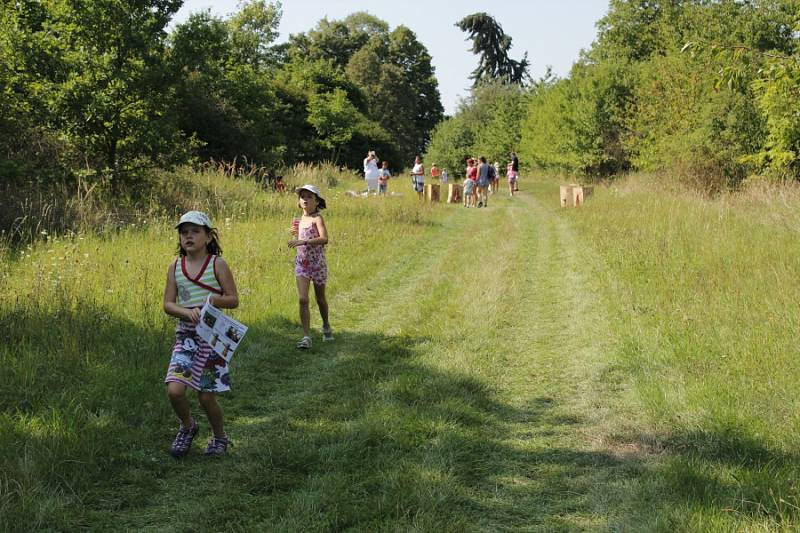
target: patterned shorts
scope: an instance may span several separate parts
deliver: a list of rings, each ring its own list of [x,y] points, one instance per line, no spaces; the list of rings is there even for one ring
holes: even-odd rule
[[[197,334],[193,323],[181,320],[176,327],[176,341],[173,348],[172,355],[164,383],[177,382],[200,392],[224,392],[230,390],[230,377],[226,360],[215,352],[210,345]]]

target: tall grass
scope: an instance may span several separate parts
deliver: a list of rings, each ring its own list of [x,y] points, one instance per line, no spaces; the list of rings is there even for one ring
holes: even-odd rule
[[[67,530],[82,526],[87,504],[110,509],[133,504],[121,487],[130,484],[156,492],[160,473],[170,465],[152,451],[153,434],[168,442],[173,423],[161,382],[175,322],[164,315],[160,306],[167,268],[175,254],[177,235],[172,226],[180,212],[193,207],[211,212],[241,290],[242,309],[237,316],[250,324],[261,322],[267,317],[281,317],[289,325],[296,315],[296,291],[290,269],[293,255],[286,245],[291,216],[298,211],[295,194],[276,195],[251,179],[232,179],[219,172],[194,173],[183,169],[153,188],[151,199],[135,218],[89,230],[49,232],[27,245],[6,250],[0,275],[0,365],[5,371],[0,390],[0,530],[24,523],[24,528]],[[286,176],[290,185],[301,180],[322,184],[329,208],[326,218],[331,235],[332,267],[341,285],[353,284],[384,243],[375,240],[375,227],[389,223],[413,236],[423,229],[428,209],[410,195],[385,202],[378,198],[352,198],[344,193],[346,188],[359,188],[362,182],[305,167]],[[97,481],[113,479],[120,491],[108,495]],[[342,188],[328,188],[334,176]]]
[[[190,209],[199,209],[209,212],[212,216],[223,215],[227,217],[248,218],[275,209],[277,195],[254,193],[272,191],[272,183],[267,180],[262,167],[210,162],[196,168],[182,167],[172,171],[155,170],[141,179],[136,187],[113,195],[107,185],[86,182],[79,177],[72,183],[43,183],[35,182],[6,184],[0,191],[0,253],[16,245],[25,245],[57,235],[84,232],[106,233],[131,225],[140,225],[156,219],[168,218]],[[317,164],[299,164],[281,171],[289,190],[303,183],[313,183],[326,187],[333,187],[343,180],[353,180],[353,173],[329,163]]]
[[[768,517],[775,526],[797,523],[800,513],[800,498],[795,481],[800,475],[798,459],[800,432],[800,356],[796,335],[800,326],[800,226],[797,222],[800,194],[797,185],[761,186],[712,198],[644,176],[634,176],[598,190],[582,209],[561,212],[579,228],[585,243],[603,259],[597,272],[615,304],[615,332],[620,341],[618,364],[632,378],[649,422],[642,439],[658,442],[672,457],[651,481],[657,494],[668,494],[669,504],[707,524],[724,524],[735,515]]]

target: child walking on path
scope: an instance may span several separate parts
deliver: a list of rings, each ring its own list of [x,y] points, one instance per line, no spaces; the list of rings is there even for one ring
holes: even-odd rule
[[[309,349],[312,345],[310,330],[309,285],[313,281],[315,296],[323,324],[323,341],[330,341],[334,339],[328,316],[328,306],[325,294],[325,288],[328,274],[324,246],[329,242],[325,223],[319,211],[326,208],[326,202],[321,196],[318,188],[312,185],[304,185],[298,189],[298,205],[302,210],[302,215],[297,225],[292,227],[292,232],[295,238],[289,241],[289,247],[296,248],[295,271],[299,298],[300,316],[304,336],[297,344],[298,349]]]
[[[465,174],[465,179],[463,185],[464,207],[470,207],[476,205],[475,192],[475,184],[477,180],[477,168],[474,164],[474,159],[470,158],[467,161],[467,168]]]
[[[388,167],[388,161],[382,161],[382,167],[379,171],[379,190],[378,188],[379,195],[386,195],[388,191],[388,182],[391,177],[391,173]]]
[[[222,253],[217,233],[207,215],[199,211],[189,211],[182,216],[176,226],[179,238],[179,258],[169,265],[163,307],[167,314],[180,319],[176,329],[176,339],[165,381],[170,402],[180,421],[180,428],[171,447],[171,454],[177,458],[185,456],[191,449],[192,442],[198,431],[198,422],[193,418],[186,392],[188,388],[198,391],[199,402],[205,411],[213,433],[204,454],[210,456],[218,456],[225,453],[230,442],[223,426],[223,413],[215,394],[231,390],[227,361],[196,333],[196,326],[200,318],[200,311],[207,298],[215,307],[231,309],[238,307],[238,294],[233,276],[226,262],[220,257]]]
[[[507,166],[507,178],[509,190],[509,196],[514,196],[514,193],[517,189],[517,172],[513,168],[513,162],[509,162]]]

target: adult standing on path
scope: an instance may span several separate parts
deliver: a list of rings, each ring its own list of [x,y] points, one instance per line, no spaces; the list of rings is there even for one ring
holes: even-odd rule
[[[490,171],[484,155],[479,158],[480,163],[478,167],[477,193],[478,200],[477,207],[488,207],[488,190],[490,182]]]
[[[365,180],[367,181],[368,193],[378,193],[379,178],[380,174],[379,173],[377,156],[374,151],[369,151],[368,154],[363,163]]]
[[[513,150],[510,155],[511,155],[511,167],[515,175],[514,187],[514,191],[519,191],[518,185],[519,175],[519,162],[516,154]]]
[[[424,190],[425,172],[421,156],[417,155],[415,158],[415,163],[411,171],[413,187],[418,194],[419,198],[423,200],[424,194]]]

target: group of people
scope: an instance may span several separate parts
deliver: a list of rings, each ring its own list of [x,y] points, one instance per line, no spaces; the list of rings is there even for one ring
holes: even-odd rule
[[[192,415],[187,395],[188,388],[197,391],[200,403],[206,414],[213,433],[204,454],[217,457],[226,453],[230,441],[224,429],[222,409],[217,400],[217,394],[231,389],[231,383],[227,359],[217,353],[197,332],[202,307],[207,302],[218,308],[231,309],[238,307],[239,301],[237,289],[231,269],[222,256],[219,235],[206,214],[199,211],[189,211],[183,215],[175,226],[178,238],[177,259],[169,264],[162,308],[169,315],[179,319],[175,333],[176,337],[165,379],[169,401],[180,422],[179,430],[171,446],[171,454],[179,458],[189,453],[193,440],[199,431],[199,424]],[[327,206],[318,187],[306,184],[296,190],[300,216],[295,217],[289,230],[292,236],[287,245],[296,250],[294,269],[298,293],[299,314],[303,335],[296,345],[298,349],[311,349],[309,292],[312,285],[322,321],[322,339],[329,342],[334,339],[329,320],[325,288],[329,277],[324,249],[328,242],[328,232],[321,213]],[[464,187],[464,206],[486,207],[491,186],[496,193],[499,179],[499,165],[489,165],[484,157],[468,159]],[[375,151],[370,151],[363,164],[369,191],[386,194],[391,175],[385,160],[379,169]],[[425,171],[421,157],[417,156],[411,172],[414,190],[422,197],[425,183]],[[511,196],[517,189],[518,159],[512,151],[506,174]],[[445,184],[450,180],[446,168],[441,171],[433,164],[430,175]]]
[[[391,173],[388,167],[388,161],[382,161],[380,169],[378,165],[378,159],[375,151],[369,151],[363,163],[365,179],[367,183],[367,194],[371,194],[386,195],[388,191],[388,182],[391,177]]]
[[[464,207],[486,207],[488,203],[488,196],[498,192],[500,177],[500,166],[498,161],[492,165],[488,164],[485,157],[468,158],[463,188]],[[367,185],[367,194],[373,194],[386,195],[388,190],[388,182],[391,177],[387,161],[382,161],[382,168],[378,168],[378,160],[375,151],[369,151],[363,163],[364,175]],[[424,195],[425,177],[425,170],[421,156],[417,155],[411,171],[412,186],[421,199]],[[509,196],[513,196],[518,189],[518,183],[519,161],[515,152],[511,152],[509,161],[506,168],[506,176],[508,183]],[[442,184],[446,184],[450,181],[447,168],[440,170],[435,163],[431,166],[430,173],[431,178],[440,180]]]
[[[466,174],[463,186],[463,206],[468,207],[488,207],[488,194],[495,194],[499,191],[500,171],[499,161],[492,165],[488,164],[485,157],[476,158],[468,158],[467,163]],[[518,176],[519,162],[515,152],[511,152],[509,162],[506,168],[509,196],[513,196],[518,190]]]
[[[193,416],[187,396],[187,389],[197,390],[200,403],[208,418],[213,433],[204,452],[207,457],[224,455],[231,443],[223,425],[223,411],[217,400],[217,394],[231,390],[231,383],[227,359],[217,353],[196,331],[206,301],[217,308],[230,309],[238,307],[239,301],[237,289],[231,269],[223,258],[219,235],[206,214],[199,211],[189,211],[183,215],[175,226],[178,234],[177,259],[171,262],[168,269],[163,304],[165,313],[179,319],[175,333],[176,337],[165,379],[169,401],[180,422],[178,432],[171,446],[170,453],[177,458],[187,455],[199,430],[199,424]],[[328,243],[328,234],[321,212],[327,205],[318,188],[312,185],[305,185],[297,189],[300,216],[295,217],[289,230],[292,236],[287,245],[296,250],[294,266],[303,336],[297,344],[298,349],[311,349],[309,292],[312,284],[322,320],[322,341],[335,340],[328,316],[328,306],[325,293],[328,275],[324,246]]]

